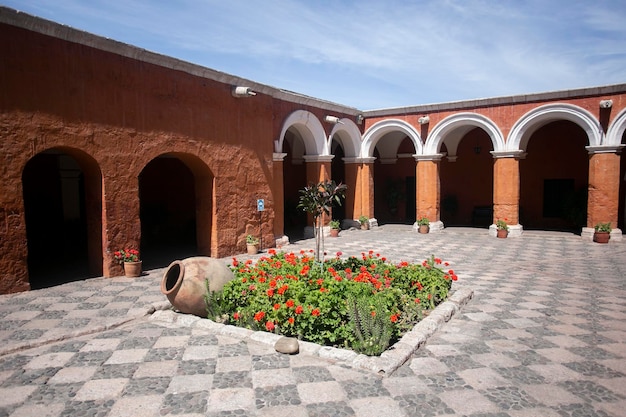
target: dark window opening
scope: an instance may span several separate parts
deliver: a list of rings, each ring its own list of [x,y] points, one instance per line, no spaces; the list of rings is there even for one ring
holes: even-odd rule
[[[543,209],[543,217],[561,218],[565,218],[567,215],[568,202],[572,201],[575,195],[575,183],[574,179],[545,179],[544,182]]]

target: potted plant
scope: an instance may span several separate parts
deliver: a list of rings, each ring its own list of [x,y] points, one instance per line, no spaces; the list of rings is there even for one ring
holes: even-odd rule
[[[142,262],[139,257],[139,251],[135,249],[124,249],[113,252],[115,259],[119,264],[123,266],[126,277],[137,277],[141,276],[142,270]]]
[[[608,243],[610,238],[611,226],[611,222],[607,223],[597,223],[594,228],[595,230],[593,238],[593,241],[599,243]]]
[[[369,230],[369,218],[367,217],[368,216],[362,215],[358,218],[362,230]]]
[[[336,205],[341,206],[341,200],[345,198],[345,194],[347,187],[344,183],[336,184],[335,180],[326,180],[315,184],[310,184],[299,191],[300,193],[300,199],[297,207],[310,214],[313,219],[313,228],[315,240],[315,260],[318,262],[323,262],[324,246],[324,235],[323,230],[324,220],[324,216],[332,217],[332,208]]]
[[[506,222],[507,219],[501,220],[503,219],[497,219],[496,223],[497,233],[497,237],[500,238],[506,238],[508,235],[509,228]]]
[[[259,241],[256,237],[250,234],[249,233],[246,237],[247,251],[248,254],[256,254],[258,253]]]
[[[418,228],[419,233],[425,234],[429,233],[429,222],[428,218],[424,217],[421,217],[417,222],[419,229]]]
[[[330,226],[330,236],[333,237],[338,237],[340,229],[340,221],[338,220],[331,220],[329,224]]]

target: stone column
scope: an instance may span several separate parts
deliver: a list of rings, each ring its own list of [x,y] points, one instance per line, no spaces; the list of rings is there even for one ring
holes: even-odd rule
[[[354,220],[358,221],[358,218],[363,215],[369,218],[371,224],[373,219],[375,223],[377,223],[374,217],[374,179],[373,164],[376,158],[372,157],[368,157],[364,158],[357,158],[358,165],[357,172],[357,183],[355,201]]]
[[[593,240],[594,226],[598,223],[606,223],[610,222],[612,227],[611,236],[611,240],[618,241],[622,241],[622,231],[616,227],[618,220],[619,195],[620,177],[620,152],[624,145],[618,146],[586,147],[590,155],[589,162],[589,174],[587,220],[587,227],[583,228],[582,235],[583,239]]]
[[[498,218],[506,221],[509,227],[509,237],[520,237],[523,231],[523,227],[519,222],[520,184],[519,159],[525,157],[525,153],[519,151],[509,152],[499,152],[491,151],[494,158],[494,168],[493,179],[494,183],[493,194],[493,223],[489,228],[489,233],[492,237],[497,235],[497,228],[495,223]]]
[[[414,155],[416,162],[416,220],[425,217],[429,219],[430,225],[430,232],[435,232],[443,229],[443,224],[440,219],[440,162],[443,154],[436,154],[434,155]],[[418,226],[416,221],[414,227]]]
[[[284,182],[283,175],[284,159],[287,154],[285,153],[273,153],[273,163],[272,167],[273,179],[271,186],[272,196],[273,194],[273,209],[274,213],[273,226],[273,233],[276,240],[282,240],[284,236]]]

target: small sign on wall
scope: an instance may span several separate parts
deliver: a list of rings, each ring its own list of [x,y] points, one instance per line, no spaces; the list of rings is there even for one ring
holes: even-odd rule
[[[261,212],[264,211],[264,199],[258,199],[257,202],[257,211]]]

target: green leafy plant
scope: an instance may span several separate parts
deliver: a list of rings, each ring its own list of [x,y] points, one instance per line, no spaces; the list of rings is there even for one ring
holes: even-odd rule
[[[424,217],[421,217],[417,222],[419,226],[427,226],[429,225],[429,221],[428,218]]]
[[[363,215],[361,215],[358,220],[361,225],[363,225],[369,222],[369,218],[367,216]]]
[[[259,244],[259,240],[254,236],[250,234],[249,233],[246,237],[246,243],[250,245],[257,245]]]
[[[496,224],[497,230],[504,230],[508,231],[509,229],[506,221],[507,221],[506,217],[503,221],[503,219],[497,219]]]
[[[330,228],[333,229],[340,230],[340,221],[338,220],[331,220],[329,224]]]
[[[596,232],[611,232],[611,224],[610,222],[608,223],[597,223],[594,227],[594,228]]]
[[[341,201],[345,196],[347,186],[344,184],[337,185],[334,180],[327,180],[304,187],[300,192],[300,197],[298,207],[313,216],[313,226],[316,244],[315,255],[315,259],[319,262],[323,262],[323,245],[324,245],[322,228],[323,228],[322,216],[326,215],[330,215],[333,205],[341,205]]]
[[[347,299],[347,311],[355,337],[352,347],[356,352],[368,355],[379,355],[387,349],[394,332],[393,324],[389,319],[389,314],[385,307],[377,298],[366,296],[356,297],[350,293]]]
[[[232,268],[236,278],[224,286],[221,294],[212,294],[210,299],[211,309],[207,311],[208,317],[231,324],[255,330],[263,330],[320,344],[370,352],[381,349],[383,345],[393,343],[420,320],[425,311],[430,310],[446,298],[453,281],[458,279],[453,270],[443,270],[448,265],[433,256],[419,264],[405,262],[393,263],[371,251],[360,256],[343,258],[340,252],[324,262],[323,268],[316,268],[313,251],[302,251],[298,254],[281,252],[270,249],[267,256],[263,256],[255,264],[251,259],[242,263],[233,257]],[[378,319],[365,321],[365,310],[370,314],[374,312]],[[368,303],[369,308],[354,306],[360,303]],[[390,341],[385,341],[390,330]]]
[[[127,262],[140,262],[139,251],[135,249],[124,249],[120,250],[114,252],[114,257],[116,261],[120,264]]]

